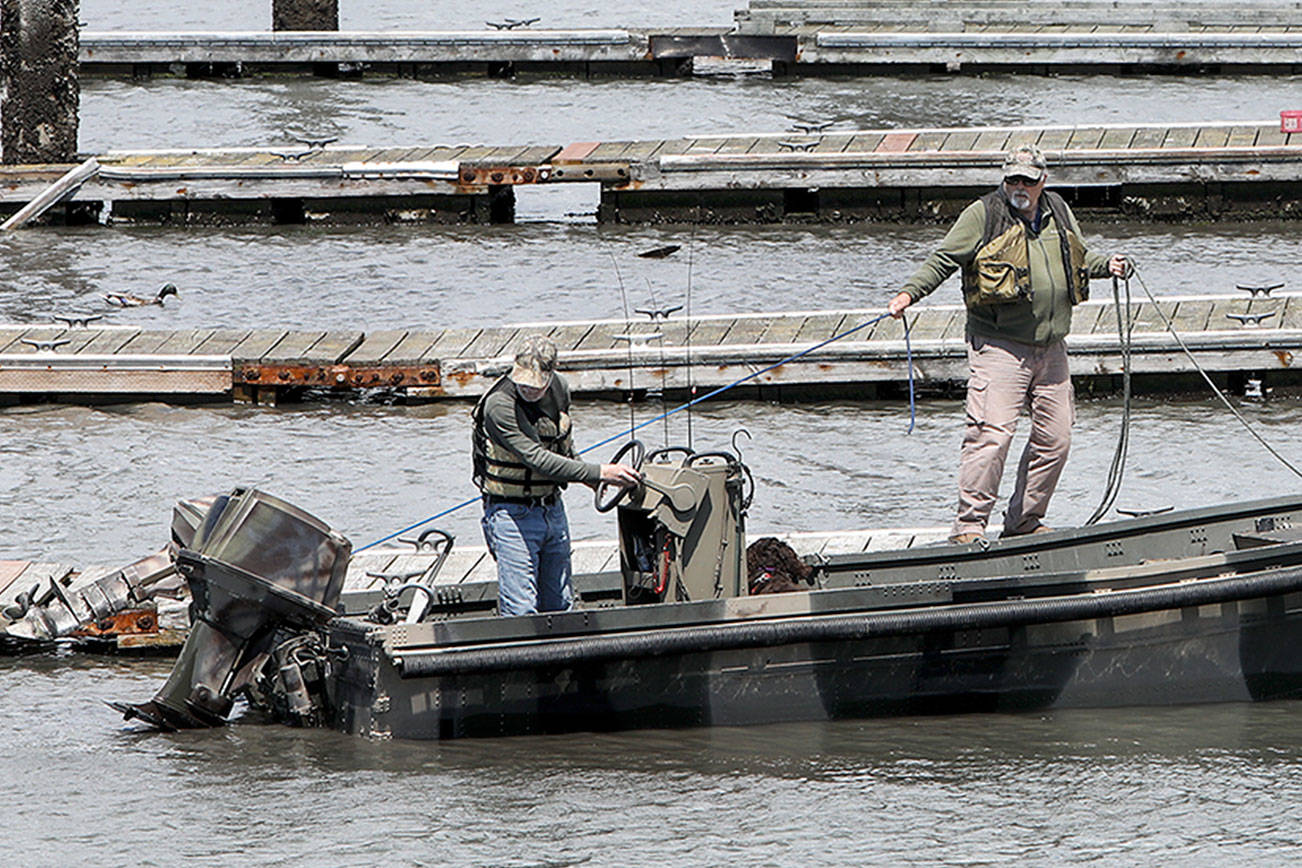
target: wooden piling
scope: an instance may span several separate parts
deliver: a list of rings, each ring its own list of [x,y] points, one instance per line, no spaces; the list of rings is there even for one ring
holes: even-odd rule
[[[338,0],[272,0],[272,31],[335,31],[339,30],[338,11]]]
[[[79,0],[0,0],[0,90],[3,94],[3,104],[0,108],[0,159],[6,164],[62,163],[73,161],[77,151],[79,94],[78,69],[79,39],[78,20]]]

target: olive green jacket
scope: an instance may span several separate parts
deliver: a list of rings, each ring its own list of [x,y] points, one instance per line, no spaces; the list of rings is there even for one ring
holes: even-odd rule
[[[967,308],[967,332],[969,336],[1014,340],[1022,343],[1046,346],[1064,338],[1070,332],[1072,307],[1058,229],[1048,209],[1041,198],[1041,229],[1039,235],[1029,240],[1028,247],[1032,294],[1030,299]],[[978,199],[962,212],[939,246],[906,282],[902,288],[915,302],[929,294],[958,269],[970,265],[980,247],[985,226],[985,205]],[[1091,279],[1108,275],[1108,257],[1086,250],[1085,260]],[[1083,238],[1075,218],[1068,209],[1071,232]]]

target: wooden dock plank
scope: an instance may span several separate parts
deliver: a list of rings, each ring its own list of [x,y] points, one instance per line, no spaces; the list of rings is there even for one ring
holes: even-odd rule
[[[632,142],[622,155],[622,159],[632,162],[649,158],[658,153],[664,144],[664,140],[653,140],[649,141]]]
[[[910,339],[915,340],[939,339],[944,336],[952,320],[958,316],[958,312],[952,309],[927,307],[921,307],[910,322]]]
[[[27,326],[7,326],[0,329],[0,352],[10,352],[12,347],[19,344],[20,338],[31,329]]]
[[[1103,149],[1124,149],[1129,148],[1136,131],[1132,128],[1107,128],[1104,133],[1099,143],[1099,147]]]
[[[718,154],[743,154],[747,153],[757,144],[762,140],[758,137],[754,136],[744,136],[726,139],[723,144],[714,152]],[[769,141],[768,139],[764,139],[763,141]]]
[[[583,157],[583,162],[601,162],[615,160],[621,158],[633,142],[626,141],[617,141],[601,142],[593,150]]]
[[[947,131],[922,132],[916,135],[907,150],[911,152],[928,151],[939,151],[949,134]]]
[[[421,361],[443,359],[458,358],[464,356],[464,351],[479,335],[483,328],[453,328],[445,330],[438,339],[426,352]]]
[[[104,330],[92,327],[88,328],[74,328],[66,330],[63,337],[70,342],[60,347],[60,352],[76,355],[84,352],[85,347],[102,335]]]
[[[576,347],[577,350],[594,350],[611,349],[617,347],[614,335],[626,333],[624,323],[616,322],[596,323]],[[625,344],[618,344],[622,348]]]
[[[1070,334],[1081,335],[1088,335],[1093,334],[1097,325],[1101,306],[1089,305],[1083,305],[1075,308],[1073,312]]]
[[[969,131],[958,131],[948,134],[938,150],[945,151],[968,151],[973,150],[978,137],[977,133]]]
[[[1034,145],[1039,141],[1042,130],[1034,128],[1014,129],[1008,136],[1005,146],[1006,150],[1011,150],[1019,146],[1026,145]]]
[[[911,150],[917,134],[910,132],[890,133],[885,134],[876,149],[877,152],[886,153],[897,153]]]
[[[1010,134],[1008,130],[988,130],[980,133],[971,147],[976,151],[1007,151],[1007,144]]]
[[[1282,308],[1276,318],[1280,328],[1291,329],[1302,329],[1302,297],[1297,296],[1282,298]]]
[[[839,153],[844,152],[849,148],[850,142],[856,137],[846,134],[829,134],[822,136],[818,144],[813,148],[813,152],[820,153]]]
[[[1230,147],[1250,147],[1254,145],[1256,141],[1259,128],[1255,126],[1234,126],[1230,130],[1227,140],[1226,145]]]
[[[408,335],[408,329],[389,329],[366,334],[362,342],[347,355],[346,362],[351,365],[360,366],[376,365]]]
[[[760,339],[760,343],[792,343],[808,317],[801,315],[782,315],[773,317],[770,321],[769,326]]]
[[[1192,147],[1199,132],[1198,128],[1180,127],[1173,127],[1168,130],[1162,144],[1162,148],[1187,148]]]
[[[693,346],[704,346],[719,345],[733,325],[733,321],[728,319],[712,319],[695,322],[690,333]]]
[[[221,328],[214,329],[207,339],[197,348],[196,352],[203,355],[231,355],[241,342],[248,338],[252,333],[252,329],[235,329]]]
[[[141,330],[130,340],[121,347],[117,354],[151,354],[158,353],[160,347],[175,336],[176,332],[172,330]]]
[[[1130,146],[1131,150],[1160,148],[1166,137],[1168,130],[1164,127],[1144,127],[1136,130]]]
[[[1224,148],[1228,144],[1231,131],[1230,127],[1216,126],[1200,128],[1193,142],[1193,147],[1208,148]]]
[[[211,337],[215,329],[190,329],[177,331],[159,345],[155,352],[165,355],[187,355],[193,353],[205,341]]]
[[[1202,331],[1208,327],[1208,320],[1213,305],[1210,301],[1190,300],[1182,300],[1177,304],[1173,319],[1174,326],[1178,332],[1187,333]]]
[[[255,329],[247,338],[238,345],[232,355],[234,362],[260,362],[287,333],[287,329]]]
[[[1065,148],[1072,135],[1073,130],[1069,129],[1050,129],[1042,131],[1040,135],[1037,143],[1040,148],[1044,150],[1061,150]]]
[[[823,341],[837,334],[840,326],[847,315],[839,312],[832,312],[809,315],[792,338],[794,343],[811,344]]]
[[[307,364],[307,353],[313,345],[325,337],[326,332],[317,330],[307,331],[294,330],[289,332],[263,356],[262,361],[267,364]]]
[[[1279,127],[1266,127],[1260,129],[1257,136],[1256,143],[1256,147],[1276,147],[1286,145],[1290,136],[1280,131]]]
[[[1070,150],[1090,150],[1097,149],[1105,132],[1105,128],[1097,127],[1087,127],[1074,130],[1065,147]]]
[[[1223,330],[1236,330],[1242,327],[1239,322],[1229,318],[1227,314],[1244,312],[1246,305],[1242,299],[1219,299],[1212,302],[1206,327],[1208,331]]]
[[[422,364],[443,333],[443,330],[414,330],[408,332],[381,360],[383,364],[409,366]]]
[[[308,364],[330,365],[337,364],[362,343],[365,335],[360,331],[330,331],[308,348],[301,358],[303,363]]]
[[[88,354],[113,354],[118,352],[140,332],[140,328],[129,328],[125,329],[105,329],[91,342],[82,348],[81,352]]]
[[[495,327],[484,329],[476,339],[468,345],[463,352],[464,356],[472,358],[491,358],[500,355],[507,343],[521,330],[515,327]]]
[[[852,137],[845,150],[848,152],[859,153],[870,153],[876,150],[882,142],[885,136],[880,133],[871,133],[869,134],[859,134]]]
[[[761,317],[736,318],[721,339],[722,344],[744,346],[758,343],[769,325],[769,319]]]
[[[558,326],[550,330],[548,335],[557,346],[558,350],[562,352],[573,350],[579,345],[592,329],[592,324],[588,323]]]

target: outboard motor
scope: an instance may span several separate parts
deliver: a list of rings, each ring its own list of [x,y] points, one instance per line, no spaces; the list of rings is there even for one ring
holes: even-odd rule
[[[640,466],[644,483],[631,490],[619,504],[618,517],[620,557],[626,604],[713,599],[742,596],[747,594],[745,563],[745,515],[749,500],[749,471],[734,454],[723,452],[695,453],[681,446],[650,453],[642,462],[634,449],[633,463]]]
[[[194,535],[193,546],[177,552],[177,569],[186,578],[192,597],[192,627],[176,664],[165,685],[151,701],[143,703],[109,703],[128,719],[137,718],[164,730],[213,726],[224,722],[238,693],[250,685],[283,631],[299,632],[313,629],[334,618],[351,551],[350,543],[317,519],[282,500],[253,489],[236,489],[231,495],[218,497]]]

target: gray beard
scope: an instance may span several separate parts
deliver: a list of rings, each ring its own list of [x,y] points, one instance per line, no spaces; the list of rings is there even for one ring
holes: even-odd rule
[[[1022,211],[1029,209],[1031,202],[1031,198],[1028,193],[1021,189],[1016,189],[1009,194],[1009,201],[1017,208]]]

